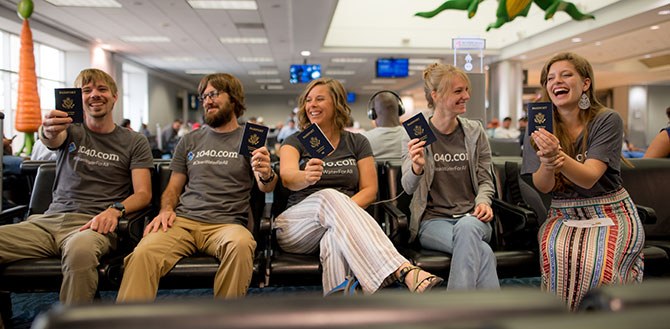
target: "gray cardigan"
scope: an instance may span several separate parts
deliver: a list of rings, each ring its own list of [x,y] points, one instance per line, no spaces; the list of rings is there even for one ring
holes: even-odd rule
[[[483,203],[491,205],[494,190],[494,186],[491,171],[491,152],[486,132],[479,121],[456,117],[463,129],[465,137],[465,148],[470,160],[469,167],[475,195],[475,205]],[[408,155],[408,146],[409,138],[406,133],[403,141],[402,160],[402,185],[405,192],[413,195],[410,207],[411,214],[409,223],[410,233],[409,243],[413,241],[416,237],[421,219],[426,207],[429,189],[433,181],[435,166],[431,144],[425,150],[425,167],[422,175],[415,175],[412,170],[412,162]]]

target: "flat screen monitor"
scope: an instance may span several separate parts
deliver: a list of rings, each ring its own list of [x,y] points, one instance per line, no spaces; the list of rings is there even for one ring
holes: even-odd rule
[[[290,65],[290,78],[289,82],[293,84],[298,83],[307,83],[313,80],[321,77],[321,65]]]
[[[347,103],[351,103],[355,102],[356,98],[356,94],[352,92],[348,92],[347,95]]]
[[[407,58],[396,59],[392,58],[378,58],[376,64],[376,76],[380,78],[388,78],[407,77],[409,72],[409,62]]]

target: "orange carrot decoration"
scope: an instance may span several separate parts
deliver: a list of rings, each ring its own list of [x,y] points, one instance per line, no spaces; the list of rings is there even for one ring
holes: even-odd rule
[[[20,38],[21,43],[20,50],[19,74],[17,107],[15,117],[15,127],[17,130],[25,133],[24,144],[17,154],[21,154],[25,149],[25,154],[31,154],[34,141],[34,133],[37,132],[41,124],[41,113],[35,64],[32,34],[28,21],[28,17],[32,14],[33,4],[31,0],[21,0],[17,7],[19,15],[24,18],[22,30]]]

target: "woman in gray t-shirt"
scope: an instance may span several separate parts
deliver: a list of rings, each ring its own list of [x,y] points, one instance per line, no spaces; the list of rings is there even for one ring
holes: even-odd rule
[[[377,184],[374,159],[369,143],[365,137],[344,131],[344,126],[350,114],[350,109],[346,103],[346,93],[344,88],[336,79],[321,78],[311,82],[301,96],[298,115],[301,130],[313,123],[317,124],[336,150],[322,159],[310,158],[305,148],[297,139],[295,134],[286,139],[280,150],[280,174],[283,185],[293,192],[289,197],[289,207],[274,220],[278,242],[282,249],[296,253],[312,253],[319,250],[323,270],[322,281],[324,294],[349,284],[346,277],[349,272],[354,275],[364,292],[370,294],[396,279],[405,283],[412,292],[423,292],[441,283],[442,279],[413,266],[397,251],[376,222],[364,209],[376,198]]]
[[[554,134],[542,129],[531,133],[532,144],[524,148],[522,173],[532,173],[533,183],[539,191],[552,194],[553,199],[548,217],[539,232],[540,255],[543,289],[562,297],[571,309],[576,309],[589,289],[602,285],[641,282],[643,275],[643,258],[641,252],[645,241],[644,232],[635,205],[621,184],[620,165],[623,130],[623,122],[616,112],[604,108],[595,97],[594,78],[592,67],[586,59],[571,53],[560,53],[546,63],[541,74],[543,101],[551,101],[553,105]]]

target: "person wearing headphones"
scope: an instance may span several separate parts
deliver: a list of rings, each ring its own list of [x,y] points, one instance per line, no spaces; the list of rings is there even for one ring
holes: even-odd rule
[[[400,142],[405,134],[404,130],[400,123],[399,117],[404,114],[405,110],[400,97],[394,91],[388,90],[381,90],[372,95],[368,104],[368,117],[374,122],[375,128],[362,133],[369,141],[372,147],[374,158],[401,158],[401,146]]]

